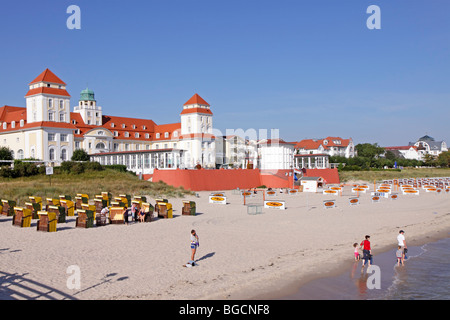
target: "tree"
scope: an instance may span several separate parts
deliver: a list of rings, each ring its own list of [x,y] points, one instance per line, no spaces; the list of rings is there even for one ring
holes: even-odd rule
[[[355,146],[355,150],[356,150],[359,157],[363,157],[371,159],[371,160],[377,158],[377,157],[385,152],[384,148],[380,147],[377,143],[373,144],[367,143],[363,143],[365,144],[359,144]]]
[[[423,162],[424,160],[424,165],[427,166],[436,166],[436,157],[430,154],[425,154],[424,158]]]
[[[446,151],[448,152],[443,152],[438,156],[437,160],[437,164],[442,167],[450,167],[450,151]]]
[[[7,147],[1,147],[0,150],[0,160],[13,160],[12,150],[11,150]]]
[[[85,150],[81,149],[78,149],[74,151],[72,156],[71,159],[73,161],[89,161],[90,159],[88,154]]]

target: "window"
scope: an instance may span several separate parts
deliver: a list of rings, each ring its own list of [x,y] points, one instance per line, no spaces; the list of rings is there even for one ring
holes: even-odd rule
[[[20,127],[23,127],[24,125],[24,121],[22,118],[20,121]]]
[[[129,137],[129,132],[125,132],[124,135],[124,137]]]
[[[19,149],[17,153],[17,159],[21,160],[24,159],[24,153],[22,149]]]
[[[61,122],[65,122],[65,113],[60,113],[59,120]]]
[[[118,151],[119,146],[118,143],[114,143],[113,147],[113,151]]]
[[[150,136],[147,132],[145,135],[146,140],[147,139],[149,139],[149,135]]]
[[[128,151],[129,149],[129,144],[125,144],[125,151]]]
[[[160,133],[156,133],[156,138],[159,139],[160,137]]]
[[[4,130],[7,129],[7,124],[5,121],[3,124],[3,128]]]
[[[104,136],[104,132],[102,131],[98,131],[98,135],[102,136],[103,134]]]
[[[54,100],[50,99],[48,101],[48,108],[53,108],[53,101]]]
[[[132,127],[134,129],[136,129],[136,125],[133,124]]]
[[[178,131],[175,131],[173,134],[174,137],[178,137]]]
[[[52,161],[56,160],[55,159],[55,151],[52,147],[50,150],[49,148],[49,159]]]
[[[64,102],[65,101],[61,100],[60,99],[59,104],[60,109],[63,109],[64,107]]]
[[[169,133],[167,132],[165,132],[164,136],[165,138],[169,138]]]
[[[75,149],[80,149],[80,142],[78,141],[76,142],[75,143]]]
[[[114,123],[113,123],[111,123],[111,127],[113,127],[114,129],[115,125]]]
[[[124,124],[122,124],[122,128],[125,128],[127,126]]]
[[[116,138],[118,136],[118,132],[116,131],[115,130],[113,134]]]
[[[63,142],[67,142],[68,140],[68,135],[66,134],[60,134],[60,141]]]
[[[67,159],[67,151],[66,149],[62,149],[61,152],[61,159],[62,161],[66,161]]]
[[[54,113],[53,112],[49,112],[48,115],[48,121],[54,121]]]
[[[135,133],[135,138],[139,138],[140,134],[139,136],[139,133]]]
[[[102,143],[98,143],[96,146],[96,149],[105,149],[106,148],[104,143],[100,142]]]
[[[143,130],[146,130],[148,128],[144,125],[142,126]]]
[[[12,121],[11,123],[11,127],[14,128],[15,128],[15,121]]]
[[[48,141],[56,141],[56,134],[54,133],[48,133]]]

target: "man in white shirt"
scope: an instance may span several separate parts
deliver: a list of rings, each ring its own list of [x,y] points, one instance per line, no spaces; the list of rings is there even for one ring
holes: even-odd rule
[[[404,232],[405,231],[401,230],[400,229],[399,234],[397,237],[398,245],[402,247],[403,249],[408,247],[406,245],[405,235],[404,237]]]

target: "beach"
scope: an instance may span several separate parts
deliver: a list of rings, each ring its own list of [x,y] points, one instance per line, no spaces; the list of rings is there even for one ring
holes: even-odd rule
[[[299,288],[313,280],[340,274],[353,263],[353,243],[360,243],[366,234],[371,236],[372,249],[374,256],[394,249],[399,229],[404,229],[408,246],[420,245],[447,237],[450,230],[450,194],[428,193],[421,190],[420,195],[399,195],[397,200],[383,198],[377,203],[372,203],[370,193],[360,193],[360,205],[350,205],[348,199],[355,196],[350,187],[345,187],[341,195],[326,195],[319,193],[278,194],[273,200],[285,200],[286,210],[264,208],[262,214],[250,215],[241,196],[226,190],[227,204],[208,203],[208,197],[211,192],[198,192],[199,196],[169,199],[174,209],[174,219],[157,219],[149,223],[132,223],[128,225],[109,225],[85,229],[75,228],[75,217],[68,217],[67,222],[58,224],[58,231],[54,233],[36,232],[36,220],[32,221],[30,229],[11,226],[12,217],[0,216],[0,224],[2,239],[0,250],[0,269],[1,274],[0,299],[55,299],[106,300],[207,300],[282,299],[298,292]],[[197,266],[190,268],[182,267],[190,258],[190,232],[193,228],[198,232],[200,245],[196,254]],[[182,200],[196,201],[197,216],[182,216]],[[245,202],[263,205],[263,196],[260,192]],[[79,271],[79,287],[70,285],[74,269]],[[335,200],[336,207],[324,208],[324,200]],[[154,204],[155,198],[150,198],[149,202]]]

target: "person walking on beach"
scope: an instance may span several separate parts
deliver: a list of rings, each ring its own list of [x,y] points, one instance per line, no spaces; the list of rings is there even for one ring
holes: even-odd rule
[[[397,262],[397,266],[403,265],[404,263],[404,254],[402,248],[402,246],[398,246],[398,250],[396,252]]]
[[[353,244],[354,250],[354,257],[355,261],[359,261],[360,259],[360,257],[358,245],[359,244],[355,243]]]
[[[199,246],[199,238],[195,230],[191,230],[190,242],[191,244],[191,258],[190,262],[193,266],[195,262],[194,262],[196,251]]]
[[[404,233],[405,233],[402,229],[401,231],[400,229],[399,234],[397,237],[398,246],[402,248],[401,249],[403,253],[403,258],[404,260],[407,252],[407,247],[405,238]]]
[[[362,241],[360,245],[363,250],[363,259],[362,268],[364,268],[365,264],[368,263],[368,267],[370,267],[372,260],[371,248],[370,237],[371,236],[367,235],[365,236],[365,240]]]

